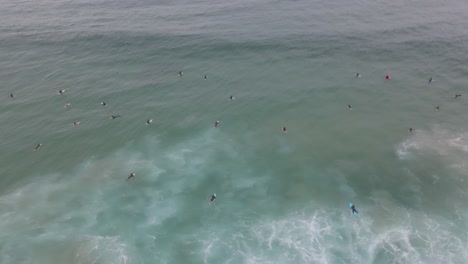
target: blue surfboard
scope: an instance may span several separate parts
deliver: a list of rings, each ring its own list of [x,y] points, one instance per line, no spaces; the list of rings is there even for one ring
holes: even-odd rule
[[[354,211],[353,210],[353,214],[357,217],[359,217],[359,216],[358,212]],[[353,206],[353,204],[351,203],[349,203],[349,207],[352,208]]]

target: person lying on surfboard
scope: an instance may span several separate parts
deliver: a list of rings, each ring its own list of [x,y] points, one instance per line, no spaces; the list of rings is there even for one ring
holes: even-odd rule
[[[353,215],[354,213],[358,214],[358,212],[355,208],[355,207],[354,203],[350,208],[351,208]]]
[[[126,180],[130,180],[131,178],[135,178],[136,176],[136,175],[133,171],[128,177]]]
[[[213,203],[216,198],[216,193],[214,193],[211,197],[209,204],[211,205]]]

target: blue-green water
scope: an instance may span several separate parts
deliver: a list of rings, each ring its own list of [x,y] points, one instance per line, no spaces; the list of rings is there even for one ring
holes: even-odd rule
[[[468,263],[468,136],[466,86],[468,82],[468,5],[462,1],[305,1],[210,1],[38,0],[0,0],[0,125],[1,144],[0,213],[0,263],[232,263]],[[353,217],[347,203],[353,202],[362,217]],[[212,192],[218,197],[213,205],[208,204]],[[136,173],[135,179],[124,181],[132,171]],[[150,118],[155,121],[149,126],[144,123]],[[110,115],[123,116],[111,121]],[[384,81],[387,72],[393,79]],[[38,143],[44,146],[33,152]],[[217,119],[220,127],[212,127]]]

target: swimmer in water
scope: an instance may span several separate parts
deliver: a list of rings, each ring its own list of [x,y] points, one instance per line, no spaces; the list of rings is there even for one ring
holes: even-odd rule
[[[362,76],[358,73],[356,73],[355,77],[360,77]]]
[[[390,74],[387,74],[385,78],[385,80],[390,80],[391,78]]]
[[[352,108],[350,104],[348,104],[348,109],[351,110]]]
[[[457,94],[453,97],[456,98],[463,96],[460,94]]]
[[[65,89],[60,89],[58,93],[59,94],[61,95],[62,94],[65,92]]]
[[[440,109],[439,105],[438,107],[437,105],[435,108],[436,111],[439,111]]]
[[[64,108],[68,108],[71,104],[69,102],[65,102],[67,103],[64,103]]]
[[[122,116],[120,115],[113,115],[109,117],[112,119],[120,118]]]
[[[43,144],[39,143],[34,150],[37,150],[43,146],[41,145]]]
[[[136,175],[133,171],[128,177],[126,180],[128,180],[135,177]]]
[[[428,83],[430,83],[434,80],[433,79],[431,76],[428,80]]]
[[[231,95],[229,98],[230,100],[234,100],[235,98]]]
[[[183,73],[182,71],[179,71],[179,76],[182,77]]]
[[[211,197],[209,204],[210,204],[211,206],[212,202],[213,204],[216,198],[216,193],[214,193]]]
[[[78,121],[74,121],[73,124],[75,126],[77,126],[81,123]]]
[[[13,98],[16,96],[12,93],[10,93],[10,97]]]
[[[214,127],[218,127],[218,126],[220,122],[221,121],[216,120],[214,124]]]
[[[148,119],[146,122],[146,125],[148,125],[152,123],[154,121],[152,119]]]
[[[413,132],[413,128],[409,128],[408,130],[409,134],[412,134]]]
[[[106,106],[107,104],[107,103],[103,101],[104,102],[99,103],[103,106]]]
[[[354,203],[351,207],[351,208],[353,215],[354,213],[358,214],[358,211],[356,209]]]
[[[287,130],[285,126],[282,128],[282,132],[284,133],[287,133]]]
[[[207,79],[207,75],[204,75],[204,79],[206,80]]]

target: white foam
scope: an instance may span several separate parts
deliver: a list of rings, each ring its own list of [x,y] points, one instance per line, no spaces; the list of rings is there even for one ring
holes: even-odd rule
[[[388,230],[374,238],[372,242],[369,246],[368,253],[372,260],[380,261],[376,258],[379,253],[387,254],[391,256],[394,262],[399,263],[423,263],[420,256],[419,252],[415,250],[410,241],[411,232],[407,229],[396,228],[398,229]]]
[[[449,231],[451,225],[414,212],[410,213],[401,208],[403,215],[394,215],[394,220],[380,221],[377,225],[371,217],[371,212],[363,218],[355,218],[347,210],[339,211],[322,210],[307,213],[302,211],[274,219],[270,219],[263,217],[254,222],[247,221],[237,225],[232,229],[231,224],[212,233],[203,232],[193,235],[197,237],[205,237],[206,239],[196,240],[200,245],[204,263],[216,263],[222,255],[223,263],[353,263],[358,264],[367,263],[461,263],[466,257],[467,242]],[[393,208],[397,205],[388,205]],[[238,230],[233,232],[227,230]]]
[[[30,228],[36,232],[30,240],[51,241],[56,238],[77,240],[76,263],[134,263],[131,257],[133,242],[131,238],[118,236],[103,236],[92,231],[98,223],[97,216],[104,214],[104,221],[109,219],[118,223],[122,218],[111,219],[114,216],[137,212],[144,215],[134,226],[139,229],[151,230],[178,215],[181,207],[178,195],[193,187],[206,177],[203,173],[206,161],[212,159],[219,149],[203,151],[207,148],[213,148],[213,142],[205,133],[200,136],[170,147],[168,152],[180,158],[173,159],[166,153],[153,153],[149,150],[137,151],[125,148],[103,159],[94,159],[84,162],[68,175],[54,174],[38,176],[35,181],[0,197],[0,229],[4,238],[15,237],[19,230],[28,234]],[[188,235],[199,248],[194,257],[194,262],[215,263],[222,256],[225,263],[380,263],[379,254],[385,254],[394,263],[463,263],[467,256],[468,242],[450,229],[450,223],[443,219],[433,219],[405,209],[390,200],[386,203],[381,203],[389,213],[396,208],[408,214],[407,218],[397,215],[387,221],[376,221],[372,218],[376,211],[363,203],[359,206],[363,218],[354,218],[345,204],[339,209],[306,210],[284,215],[256,215],[249,219],[233,219],[232,222],[200,227]],[[151,235],[141,234],[152,248],[159,248],[173,238],[160,238],[158,233],[151,231]],[[234,181],[232,187],[236,190],[253,187],[269,177]],[[416,137],[416,147],[411,147],[411,138],[406,149],[409,155],[428,147]],[[132,171],[136,168],[142,171],[133,182],[124,182],[128,171]],[[129,203],[116,205],[112,200],[124,196],[133,200]],[[171,255],[180,253],[174,250],[159,260],[170,264]],[[354,195],[352,191],[340,186],[346,195]],[[459,225],[463,225],[465,217],[461,212]],[[196,182],[181,176],[198,177]],[[165,182],[160,178],[169,177],[167,172],[171,172],[169,180]],[[228,212],[219,209],[215,213],[224,214]],[[228,147],[221,147],[225,151],[234,151]],[[461,147],[448,145],[449,150]],[[93,234],[84,238],[80,234]],[[26,249],[35,246],[27,243]],[[148,149],[157,148],[149,144]],[[454,144],[461,144],[457,138]],[[345,181],[345,176],[338,175]],[[77,223],[69,224],[74,219]]]
[[[421,146],[416,142],[409,140],[407,140],[403,142],[397,147],[397,154],[400,159],[408,159],[410,156],[411,152],[417,150],[421,149]]]
[[[465,171],[468,169],[468,163],[465,161],[468,157],[468,132],[451,131],[436,125],[431,130],[419,130],[405,140],[396,147],[396,153],[399,158],[403,160],[417,157],[417,155],[422,155],[426,154],[435,155],[439,155],[444,162],[448,162],[449,166]]]
[[[96,236],[90,235],[84,237],[80,239],[79,246],[75,252],[75,261],[78,263],[107,263],[128,264],[129,258],[127,255],[127,245],[120,241],[120,236]]]
[[[243,260],[247,263],[286,263],[290,262],[303,263],[329,263],[330,251],[333,246],[323,243],[330,238],[340,236],[331,227],[327,219],[323,217],[318,213],[308,217],[303,212],[299,212],[285,219],[266,221],[248,228],[249,232],[253,233],[253,238],[260,244],[253,252],[243,251]],[[263,254],[254,254],[260,249]]]
[[[152,227],[156,225],[160,225],[162,223],[166,220],[176,215],[178,210],[178,207],[174,200],[165,201],[161,198],[149,205],[145,211],[146,219],[145,227]]]

